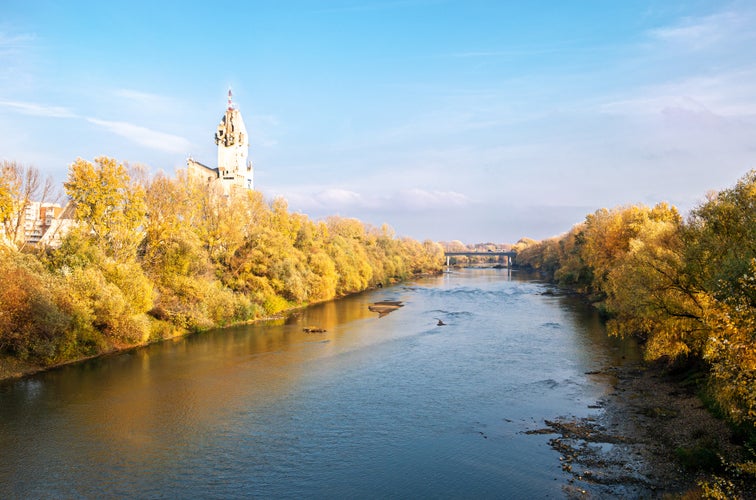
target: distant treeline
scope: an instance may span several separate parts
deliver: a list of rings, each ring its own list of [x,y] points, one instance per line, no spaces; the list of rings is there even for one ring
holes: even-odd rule
[[[71,165],[64,189],[75,207],[74,223],[57,248],[25,248],[18,232],[5,231],[0,257],[0,354],[39,364],[47,365],[196,331],[257,319],[292,307],[327,300],[424,273],[440,272],[443,264],[443,249],[436,243],[396,237],[390,227],[367,227],[357,219],[332,217],[321,223],[289,211],[284,199],[266,202],[259,192],[239,189],[226,196],[217,185],[188,178],[184,171],[176,177],[138,175],[113,159],[102,157],[90,162],[80,159]],[[0,222],[10,228],[35,188],[38,174],[28,167],[5,163],[0,181]]]
[[[607,317],[610,334],[621,336],[633,335],[642,339],[647,359],[667,359],[671,362],[692,362],[703,366],[709,378],[709,393],[724,413],[755,436],[756,432],[756,171],[751,171],[732,188],[710,196],[684,219],[674,207],[661,203],[652,208],[644,206],[629,206],[596,211],[563,236],[543,241],[522,240],[516,246],[518,263],[538,270],[555,282],[588,294]]]

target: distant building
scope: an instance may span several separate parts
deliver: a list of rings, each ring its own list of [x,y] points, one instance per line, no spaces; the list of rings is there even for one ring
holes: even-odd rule
[[[223,188],[224,192],[229,193],[233,187],[254,190],[253,177],[253,165],[248,159],[249,144],[248,135],[240,111],[236,109],[232,101],[232,94],[229,89],[228,100],[228,106],[215,134],[215,141],[218,147],[217,164],[216,168],[209,167],[191,158],[187,159],[188,174],[192,177],[210,182],[219,182]]]
[[[54,224],[55,219],[62,213],[63,209],[60,205],[51,203],[34,202],[30,202],[25,209],[23,222],[25,241],[29,244],[37,244]]]
[[[34,244],[53,248],[57,248],[62,244],[62,240],[77,223],[74,219],[75,207],[74,202],[68,202],[65,206],[61,208],[57,206],[54,211],[54,216],[50,217],[51,213],[49,209],[45,214],[44,225],[44,230],[38,240],[34,242],[27,240]]]
[[[23,233],[23,241],[26,245],[56,247],[60,246],[63,237],[70,229],[74,223],[73,216],[74,205],[70,203],[63,207],[57,203],[37,202],[29,202],[23,210],[18,231],[19,237],[15,238],[5,234],[4,226],[0,225],[0,240],[9,245],[15,246]]]

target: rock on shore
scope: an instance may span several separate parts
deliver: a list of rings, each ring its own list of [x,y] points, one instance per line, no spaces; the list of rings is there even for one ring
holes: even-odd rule
[[[665,498],[669,497],[702,498],[702,483],[719,483],[726,489],[730,498],[756,498],[756,486],[751,479],[735,475],[720,465],[722,456],[729,464],[744,460],[747,452],[735,442],[730,428],[706,409],[694,392],[672,381],[659,367],[635,365],[590,373],[612,375],[616,378],[615,390],[592,407],[602,408],[598,416],[580,419],[562,417],[545,421],[546,427],[527,432],[556,435],[548,442],[558,454],[562,469],[566,475],[565,494],[577,498]],[[697,454],[697,462],[686,461],[687,453]],[[713,463],[704,464],[708,456]]]

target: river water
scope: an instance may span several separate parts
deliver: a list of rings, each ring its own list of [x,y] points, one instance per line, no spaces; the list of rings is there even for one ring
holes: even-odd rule
[[[561,498],[567,476],[561,471],[558,454],[548,446],[549,436],[525,433],[558,416],[586,417],[601,411],[589,408],[611,388],[606,376],[586,374],[638,356],[633,345],[608,339],[597,315],[571,298],[547,293],[549,286],[505,270],[466,269],[311,307],[282,320],[198,334],[0,384],[0,498],[162,497],[175,498],[428,498]],[[402,300],[405,306],[383,317],[367,310],[370,303],[382,300]],[[304,333],[306,327],[326,328],[325,333]]]

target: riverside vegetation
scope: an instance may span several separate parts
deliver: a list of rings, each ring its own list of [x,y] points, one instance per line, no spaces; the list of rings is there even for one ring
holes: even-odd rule
[[[175,179],[159,174],[151,178],[110,158],[100,157],[91,162],[79,159],[71,165],[64,188],[75,209],[75,223],[57,248],[28,248],[20,217],[32,197],[50,189],[50,183],[42,185],[37,170],[6,161],[0,179],[0,220],[4,235],[0,258],[0,375],[5,376],[197,331],[258,319],[292,308],[345,295],[415,275],[442,271],[443,249],[436,242],[397,238],[388,226],[368,227],[356,219],[332,217],[318,223],[301,214],[290,213],[284,199],[266,202],[258,191],[237,190],[226,197],[216,186],[195,180],[180,171]]]
[[[27,248],[19,215],[33,197],[48,189],[34,169],[5,162],[0,179],[0,220],[3,244],[0,250],[0,377],[196,331],[262,318],[291,308],[350,294],[384,283],[443,269],[443,249],[436,243],[396,237],[389,227],[369,228],[358,220],[334,217],[318,223],[301,214],[290,213],[283,198],[267,203],[257,191],[239,191],[227,196],[210,185],[192,180],[182,171],[173,179],[160,174],[151,178],[104,156],[92,162],[79,159],[71,165],[65,189],[75,206],[75,223],[58,248]],[[598,210],[561,237],[542,241],[522,240],[514,246],[519,264],[538,270],[553,281],[586,294],[606,316],[610,334],[641,338],[647,359],[665,359],[670,365],[694,367],[706,377],[702,396],[734,424],[752,459],[720,465],[743,476],[756,477],[756,295],[756,170],[741,178],[733,188],[711,195],[684,219],[671,205],[631,206]],[[707,450],[681,450],[681,455],[700,454],[708,460]],[[711,482],[707,487],[714,493],[728,486]]]
[[[515,245],[518,263],[538,270],[550,280],[585,294],[605,315],[610,335],[638,337],[643,344],[645,357],[649,360],[660,360],[668,366],[698,378],[702,398],[735,426],[735,433],[750,455],[750,459],[736,464],[712,455],[711,450],[679,450],[679,455],[689,461],[696,452],[717,469],[725,468],[737,476],[756,479],[756,292],[756,174],[755,170],[745,175],[732,188],[711,194],[684,219],[674,207],[662,203],[651,207],[637,205],[598,210],[562,236],[542,241],[522,240]],[[727,495],[726,481],[704,484],[704,490],[714,496]]]

